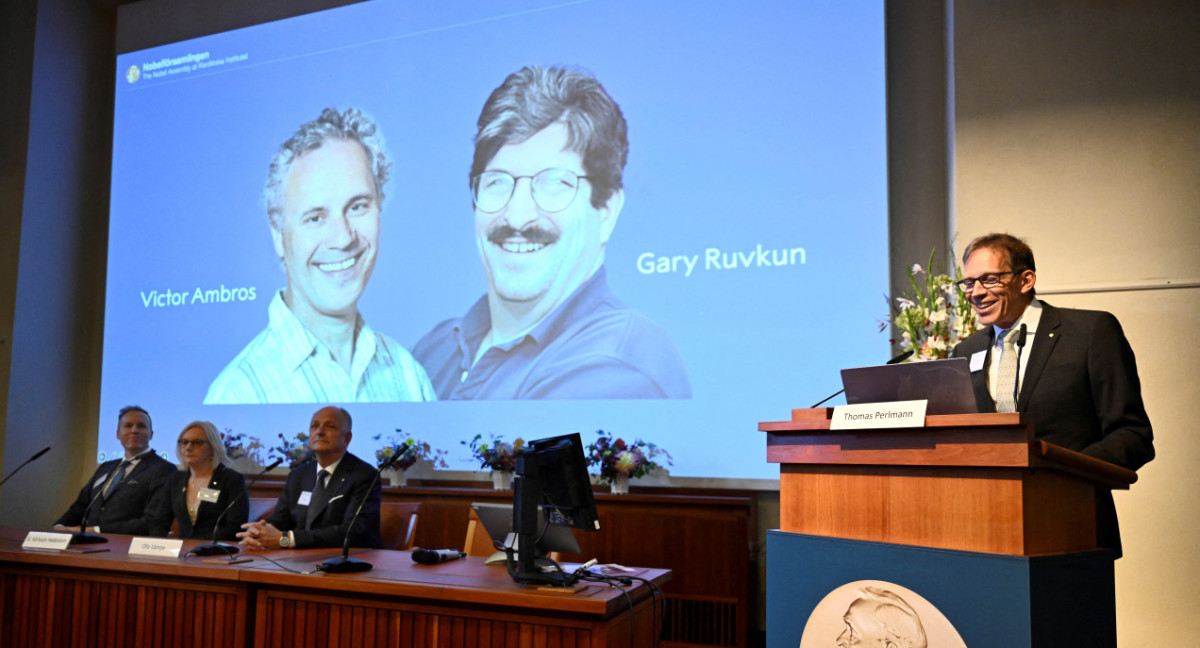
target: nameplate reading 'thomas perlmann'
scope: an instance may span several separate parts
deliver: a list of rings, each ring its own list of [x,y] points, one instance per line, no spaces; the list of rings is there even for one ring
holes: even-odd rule
[[[882,403],[843,405],[835,407],[830,426],[830,430],[855,429],[903,428],[924,427],[927,400],[913,400]]]

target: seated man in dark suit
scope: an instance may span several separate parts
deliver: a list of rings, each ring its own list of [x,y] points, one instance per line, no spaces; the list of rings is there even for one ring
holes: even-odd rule
[[[152,421],[147,411],[138,406],[126,406],[119,411],[117,437],[125,451],[124,459],[103,462],[80,492],[76,500],[55,524],[55,530],[77,532],[84,527],[93,532],[138,535],[148,535],[151,525],[150,503],[165,479],[175,467],[148,447],[153,436]]]
[[[271,517],[266,520],[244,524],[238,536],[242,545],[253,550],[288,548],[341,547],[348,533],[352,547],[378,548],[382,546],[380,531],[381,490],[375,468],[346,451],[352,436],[352,421],[348,411],[337,407],[325,407],[314,414],[310,424],[308,444],[316,458],[291,470]],[[352,531],[350,520],[366,498]]]
[[[1035,298],[1036,269],[1032,249],[1023,241],[1008,234],[991,234],[973,240],[963,254],[965,278],[961,282],[984,328],[954,347],[953,356],[969,358],[977,403],[981,412],[1020,412],[1032,426],[1037,438],[1135,471],[1154,457],[1152,429],[1143,403],[1134,354],[1116,318],[1108,312],[1057,308]],[[1113,548],[1120,556],[1120,541],[1114,504],[1109,490],[1098,490],[1097,495],[1098,547]]]

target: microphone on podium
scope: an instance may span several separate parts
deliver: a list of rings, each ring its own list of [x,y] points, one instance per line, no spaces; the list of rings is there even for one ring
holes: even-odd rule
[[[1017,349],[1017,370],[1013,386],[1013,403],[1017,403],[1019,396],[1020,374],[1021,359],[1027,340],[1027,325],[1023,322],[1019,328],[1018,335],[1016,339],[1015,345]]]
[[[896,364],[906,360],[913,355],[914,351],[910,350],[901,353],[889,360],[884,364],[889,365]],[[812,406],[812,408],[818,407],[829,400],[843,393],[846,390],[842,389],[821,400]]]

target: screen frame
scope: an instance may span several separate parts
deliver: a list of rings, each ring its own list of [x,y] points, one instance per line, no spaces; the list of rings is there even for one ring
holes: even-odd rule
[[[774,473],[763,470],[763,472],[721,473],[721,470],[708,463],[717,463],[724,469],[724,463],[707,460],[697,468],[691,465],[692,457],[688,455],[688,451],[677,451],[677,453],[686,457],[684,461],[677,461],[669,476],[666,472],[648,476],[642,484],[673,486],[721,487],[734,488],[755,488],[755,490],[774,490],[778,485],[778,479],[774,479],[778,472]],[[565,403],[549,403],[564,409],[570,407],[570,412],[564,414],[564,422],[552,422],[551,429],[544,432],[553,433],[559,430],[575,428],[582,431],[593,430],[597,427],[603,427],[607,430],[613,430],[627,437],[636,436],[647,437],[648,431],[655,428],[653,422],[648,423],[646,428],[635,427],[627,424],[623,421],[614,422],[604,413],[593,415],[576,416],[576,408],[569,406]],[[446,426],[429,426],[424,420],[414,421],[406,419],[402,421],[407,430],[415,430],[420,438],[428,440],[425,434],[431,433],[436,434],[442,434]],[[443,478],[447,480],[458,479],[463,479],[465,474],[469,479],[486,479],[484,475],[473,474],[466,470],[452,470],[446,474],[439,470],[436,474],[437,478]],[[239,432],[249,430],[256,435],[261,427],[251,427],[251,422],[249,422],[236,418],[232,420],[234,430]],[[739,415],[738,421],[723,421],[720,426],[722,433],[731,433],[734,426],[740,426],[749,416]],[[462,431],[452,430],[452,434],[462,434],[461,437],[445,436],[445,445],[455,449],[454,440],[468,436],[477,430]],[[157,403],[142,396],[133,396],[132,401],[137,402],[144,402],[156,415],[162,406]],[[372,413],[368,409],[362,418],[366,425],[361,425],[364,430],[371,428],[372,432],[380,428],[376,421],[368,418]],[[626,403],[622,402],[619,408],[613,408],[614,410],[637,409],[654,403],[644,403],[630,402],[626,408]],[[656,437],[652,440],[673,449],[678,447],[678,441],[672,445],[670,436],[665,444],[660,437]],[[773,418],[772,411],[775,407],[761,408],[767,411],[760,417],[768,419]],[[426,416],[434,407],[418,407],[420,416]],[[751,466],[761,466],[759,456],[750,456]],[[620,91],[619,100],[624,102],[626,97],[637,97],[637,95]],[[517,403],[503,403],[503,407],[516,410],[521,405]],[[637,143],[639,152],[646,150],[647,146],[640,139]],[[669,407],[676,407],[685,406],[689,403],[665,403]],[[505,437],[515,433],[511,430],[499,430]],[[452,410],[455,406],[436,406],[440,410]],[[794,389],[793,392],[807,392],[811,389],[806,385],[804,389]],[[633,227],[636,222],[631,216],[626,224]],[[776,398],[776,402],[785,402],[791,398]],[[405,410],[400,409],[396,411],[404,416],[409,415]],[[829,371],[830,385],[836,374]],[[421,425],[432,428],[433,432],[422,430]],[[163,416],[163,420],[170,420],[174,413]],[[229,424],[227,419],[217,419],[222,422],[222,426]],[[637,121],[644,132],[646,125],[641,121]],[[124,394],[131,394],[132,390],[126,390],[120,397],[127,398]],[[104,412],[110,409],[108,401],[104,405]],[[492,425],[485,420],[480,421],[480,425]],[[509,416],[508,420],[515,420],[521,416]],[[107,438],[103,441],[109,446],[113,444]],[[631,104],[635,102],[637,98],[628,98]],[[355,408],[355,415],[359,417],[359,408]],[[219,412],[213,416],[224,416],[224,412]],[[863,318],[859,317],[853,318],[862,323]],[[263,439],[264,444],[269,442],[266,435]],[[752,444],[744,444],[745,448],[752,448]],[[606,81],[617,77],[605,76]],[[340,5],[340,2],[335,2],[329,6]],[[631,236],[623,236],[623,240],[628,240]],[[779,383],[786,383],[788,380],[779,380]],[[372,322],[378,323],[377,319],[372,318]],[[756,407],[756,412],[750,416],[758,416]],[[174,431],[174,428],[167,427],[169,431]],[[459,457],[455,456],[453,460],[457,461]],[[298,414],[307,415],[306,411]],[[379,294],[377,290],[371,294]],[[363,410],[371,406],[363,406]],[[102,436],[107,437],[102,431]],[[455,467],[453,462],[450,467]],[[612,83],[616,85],[616,79]],[[191,419],[197,416],[190,416]],[[473,425],[475,421],[470,421]],[[675,432],[665,432],[669,434]],[[361,453],[361,450],[355,449]],[[103,448],[107,447],[102,444]]]

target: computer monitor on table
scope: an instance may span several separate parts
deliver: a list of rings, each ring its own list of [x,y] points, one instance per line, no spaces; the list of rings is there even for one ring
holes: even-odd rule
[[[516,560],[507,561],[510,573],[517,582],[538,584],[567,585],[573,579],[561,572],[543,572],[536,562],[536,542],[541,530],[538,521],[538,509],[542,510],[548,523],[576,528],[586,531],[598,531],[600,527],[580,434],[574,433],[529,442],[517,460],[517,468],[514,482],[513,529],[517,539]]]

